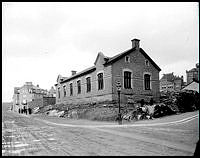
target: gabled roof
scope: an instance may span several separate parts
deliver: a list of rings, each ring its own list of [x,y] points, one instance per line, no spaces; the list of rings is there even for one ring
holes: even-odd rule
[[[139,50],[152,64],[152,66],[153,64],[155,68],[157,68],[160,72],[161,70],[161,68],[152,60],[142,48],[140,48]]]
[[[110,64],[113,63],[118,60],[122,58],[122,57],[135,50],[135,48],[131,48],[131,49],[125,51],[110,58],[108,58],[108,59],[104,65]]]
[[[99,56],[102,56],[103,57],[105,61],[109,60],[109,57],[105,56],[102,52],[99,52],[94,63],[95,66],[98,60]]]
[[[187,85],[187,86],[182,89],[182,92],[184,90],[188,90],[197,91],[199,94],[199,82],[195,81],[192,82]]]
[[[78,73],[77,73],[74,75],[65,79],[66,80],[64,80],[59,83],[64,83],[73,79],[81,76],[94,71],[96,70],[96,67],[94,66],[91,67],[86,69]]]
[[[67,79],[67,77],[64,77],[59,74],[57,78],[57,82],[59,82],[59,78],[61,81]]]
[[[116,56],[113,57],[108,59],[106,63],[103,65],[111,64],[118,60],[127,55],[133,51],[137,50],[136,49],[135,47],[133,48],[132,48],[121,53],[116,55]],[[141,49],[140,47],[139,52],[143,54],[144,57],[148,59],[157,70],[161,71],[160,67],[152,60],[142,48]]]
[[[135,47],[133,48],[132,48],[123,52],[112,57],[106,57],[102,52],[98,53],[97,57],[94,63],[96,66],[96,62],[98,61],[99,56],[102,56],[104,58],[105,62],[103,65],[105,66],[113,63],[117,61],[123,57],[136,50],[136,47]],[[63,83],[69,81],[73,79],[81,76],[88,73],[92,72],[96,70],[96,68],[97,67],[93,66],[80,72],[68,78],[64,78],[60,83]],[[150,61],[153,66],[159,71],[161,71],[160,67],[152,60],[142,48],[139,48],[139,52],[146,58]],[[57,86],[57,84],[54,85]],[[58,78],[57,79],[58,81]]]

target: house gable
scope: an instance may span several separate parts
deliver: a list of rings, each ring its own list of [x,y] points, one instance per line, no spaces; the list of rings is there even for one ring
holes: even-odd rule
[[[101,65],[105,64],[105,62],[109,60],[109,58],[105,56],[102,52],[99,52],[96,59],[94,63],[95,67],[97,65]]]
[[[58,84],[61,80],[62,76],[59,74],[57,78],[57,82]]]
[[[104,65],[112,64],[113,63],[119,60],[125,56],[130,54],[131,53],[135,52],[136,50],[135,46],[134,48],[132,48],[124,52],[113,57],[106,61]],[[145,58],[149,60],[154,67],[159,71],[161,71],[160,67],[152,60],[142,48],[140,48],[139,51]]]

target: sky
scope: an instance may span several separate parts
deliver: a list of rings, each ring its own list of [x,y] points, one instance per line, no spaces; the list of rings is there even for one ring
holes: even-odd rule
[[[39,85],[41,88],[49,90],[55,84],[59,74],[65,77],[71,76],[71,70],[81,71],[94,65],[98,52],[102,52],[106,56],[111,57],[131,48],[131,40],[135,38],[140,39],[140,45],[161,69],[160,79],[164,73],[169,73],[174,72],[175,75],[184,76],[184,81],[186,81],[186,70],[192,69],[199,61],[199,6],[197,2],[140,2],[92,2],[18,2],[3,2],[2,5],[2,101],[7,102],[12,101],[14,87],[19,87],[23,86],[25,82],[31,82],[35,85]]]

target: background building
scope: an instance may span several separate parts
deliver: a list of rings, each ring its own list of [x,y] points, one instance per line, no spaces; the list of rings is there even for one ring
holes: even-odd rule
[[[172,73],[164,74],[163,73],[163,77],[160,80],[160,91],[163,92],[179,91],[183,88],[184,84],[183,80],[183,76],[179,77],[180,76],[174,76],[173,71]]]
[[[191,83],[193,80],[199,81],[199,63],[197,63],[196,66],[196,68],[194,68],[188,71],[186,69],[187,80],[187,84]]]
[[[78,73],[76,71],[72,71],[72,76],[68,77],[62,77],[60,74],[57,79],[56,90],[56,103],[58,104],[62,103],[67,104],[79,104],[99,102],[115,102],[118,98],[116,86],[116,82],[120,82],[122,87],[121,90],[121,104],[127,104],[130,100],[134,101],[138,101],[142,99],[149,101],[152,97],[156,101],[158,101],[160,96],[159,89],[159,73],[161,70],[156,64],[146,53],[139,45],[139,40],[135,38],[132,42],[132,48],[113,57],[106,57],[103,53],[99,52],[93,66]]]
[[[35,100],[40,99],[44,97],[53,97],[53,90],[50,92],[49,92],[46,90],[39,87],[39,85],[35,86],[31,83],[33,82],[27,82],[21,87],[16,87],[14,88],[13,103],[13,109],[14,111],[18,111],[19,108],[23,108],[25,107],[27,108],[29,102],[31,102]]]

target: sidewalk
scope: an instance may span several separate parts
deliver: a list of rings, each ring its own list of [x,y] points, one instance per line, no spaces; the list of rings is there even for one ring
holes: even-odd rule
[[[58,124],[66,126],[69,125],[69,126],[73,125],[74,127],[78,126],[82,127],[87,126],[103,126],[118,127],[118,122],[116,121],[109,122],[103,121],[95,121],[80,119],[74,119],[62,118],[53,116],[41,115],[31,115],[27,117],[30,117],[44,121],[46,121],[46,123]],[[183,122],[187,117],[189,121],[189,118],[198,117],[199,113],[199,111],[195,111],[193,112],[189,112],[177,115],[172,115],[154,119],[155,120],[148,120],[132,121],[128,122],[123,120],[122,125],[119,125],[119,127],[128,126],[142,126],[161,125],[165,125],[169,123],[178,122]],[[183,121],[181,121],[182,119]]]

